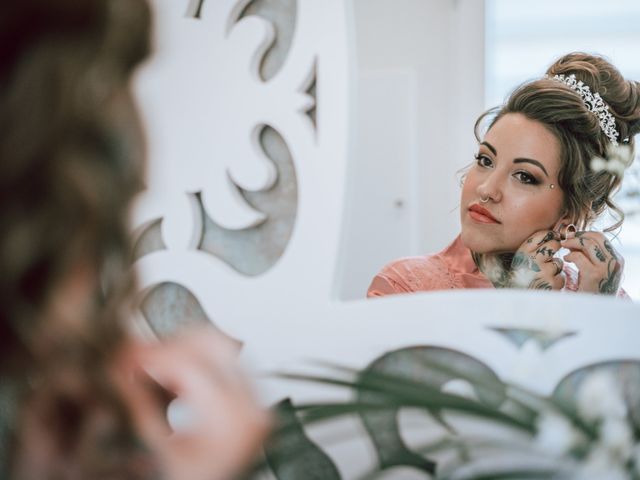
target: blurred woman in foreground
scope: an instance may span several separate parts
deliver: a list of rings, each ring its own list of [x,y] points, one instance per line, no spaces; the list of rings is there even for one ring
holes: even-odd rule
[[[229,479],[253,456],[266,430],[267,421],[235,367],[233,347],[212,332],[193,332],[163,343],[144,345],[128,337],[125,324],[132,308],[135,279],[129,267],[130,242],[128,228],[129,207],[136,192],[142,188],[145,158],[142,130],[130,92],[131,74],[149,52],[150,12],[144,0],[25,0],[0,2],[0,270],[3,276],[0,287],[0,478],[37,479],[169,478],[182,479]],[[165,419],[166,403],[177,395],[190,409],[198,421],[181,431],[172,433]]]

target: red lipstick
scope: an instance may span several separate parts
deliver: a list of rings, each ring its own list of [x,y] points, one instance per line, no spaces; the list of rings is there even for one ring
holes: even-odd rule
[[[469,215],[472,219],[479,223],[490,224],[498,224],[500,223],[489,211],[477,204],[473,204],[468,208]]]

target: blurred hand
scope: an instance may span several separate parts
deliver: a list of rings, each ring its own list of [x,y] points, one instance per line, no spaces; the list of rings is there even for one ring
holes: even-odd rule
[[[259,407],[237,363],[237,348],[229,341],[209,328],[190,332],[162,343],[150,344],[132,344],[126,347],[119,357],[113,370],[114,381],[132,415],[133,420],[141,438],[157,460],[167,478],[174,480],[228,480],[243,470],[254,457],[268,431],[269,420],[265,410]],[[166,418],[167,401],[175,396],[188,413],[193,421],[175,431],[171,430]]]
[[[569,249],[571,253],[565,256],[564,260],[575,264],[579,268],[578,291],[612,295],[616,295],[620,285],[624,264],[624,259],[612,246],[602,232],[578,232],[561,242],[562,247]]]

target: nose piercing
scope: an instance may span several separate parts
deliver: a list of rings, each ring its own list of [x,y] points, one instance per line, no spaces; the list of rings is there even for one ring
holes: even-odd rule
[[[484,197],[480,197],[480,202],[483,203],[487,203],[489,201],[489,197],[483,198]]]

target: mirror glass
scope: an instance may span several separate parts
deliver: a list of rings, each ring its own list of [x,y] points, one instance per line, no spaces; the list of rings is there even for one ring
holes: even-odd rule
[[[353,104],[351,160],[352,175],[348,189],[348,220],[345,235],[345,258],[340,292],[343,299],[363,298],[372,279],[383,266],[398,258],[439,252],[452,242],[460,232],[460,184],[465,167],[473,163],[478,146],[473,134],[474,122],[482,112],[499,104],[518,84],[543,75],[547,67],[563,54],[573,51],[598,53],[608,58],[626,78],[640,80],[640,62],[637,56],[640,46],[640,3],[633,0],[602,2],[591,0],[516,2],[505,0],[451,0],[439,2],[416,0],[353,0],[351,21],[353,48]],[[627,214],[623,227],[611,243],[625,259],[623,287],[632,298],[640,300],[640,170],[636,161],[625,173],[623,185],[615,200]],[[614,222],[605,217],[592,228],[597,229]]]

